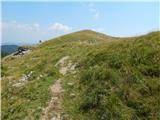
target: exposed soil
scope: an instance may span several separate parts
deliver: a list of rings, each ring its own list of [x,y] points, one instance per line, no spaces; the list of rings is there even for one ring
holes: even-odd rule
[[[64,120],[63,113],[61,107],[61,93],[63,89],[62,88],[61,84],[62,78],[61,78],[57,80],[56,80],[54,84],[51,87],[50,85],[50,90],[52,94],[53,97],[52,98],[45,109],[44,109],[41,117],[40,120]],[[57,67],[58,67],[59,71],[62,75],[64,75],[68,72],[74,71],[76,64],[72,64],[70,60],[69,61],[69,56],[66,56],[62,58],[57,62],[58,63],[54,66]]]
[[[62,120],[62,115],[61,117],[62,111],[61,106],[60,102],[61,103],[60,99],[61,101],[61,94],[60,94],[62,90],[61,83],[61,79],[56,80],[55,82],[50,88],[51,91],[53,96],[48,104],[48,105],[44,110],[42,114],[42,116],[40,120]]]

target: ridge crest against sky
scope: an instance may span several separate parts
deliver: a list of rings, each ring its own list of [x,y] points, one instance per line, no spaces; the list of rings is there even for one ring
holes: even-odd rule
[[[85,29],[89,29],[104,33],[113,36],[129,36],[138,35],[154,31],[159,29],[159,3],[155,1],[151,2],[48,2],[31,2],[2,2],[2,23],[1,21],[2,29],[2,44],[29,44],[36,43],[40,40],[47,40],[53,38],[57,36],[76,31]]]

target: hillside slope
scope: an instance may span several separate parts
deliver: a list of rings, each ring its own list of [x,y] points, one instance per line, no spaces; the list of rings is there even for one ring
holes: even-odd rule
[[[160,119],[159,111],[160,112],[160,66],[160,32],[153,32],[143,36],[127,38],[118,38],[109,36],[89,30],[85,30],[65,35],[45,42],[35,46],[28,46],[32,50],[28,53],[21,56],[11,56],[4,60],[2,58],[2,119],[12,120],[19,119],[33,120],[44,119],[48,120],[53,119],[59,120],[62,116],[65,120],[144,120],[156,120]]]

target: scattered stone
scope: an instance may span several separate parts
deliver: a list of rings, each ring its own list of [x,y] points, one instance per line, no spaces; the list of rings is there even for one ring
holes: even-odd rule
[[[72,98],[74,98],[76,95],[73,93],[71,93],[70,96]]]
[[[20,87],[24,85],[24,83],[17,83],[12,85],[14,87]]]
[[[13,56],[22,55],[23,55],[30,52],[31,50],[27,48],[25,48],[19,47],[17,51],[17,52],[14,53]]]
[[[57,120],[57,117],[53,116],[55,117],[51,118],[51,120]]]
[[[72,86],[75,84],[70,82],[68,83],[67,84],[67,85]]]
[[[33,71],[30,71],[29,74],[25,75],[27,74],[23,74],[23,75],[20,79],[19,81],[23,81],[22,82],[26,81],[30,78],[33,73]]]
[[[71,71],[75,70],[76,64],[73,64],[70,69]]]
[[[35,60],[39,58],[34,57],[30,59],[33,60]]]
[[[28,79],[27,75],[23,74],[23,76],[19,79],[21,80],[18,80],[23,82],[28,80]]]
[[[24,85],[25,83],[26,82],[27,82],[29,78],[30,78],[33,73],[33,71],[31,71],[26,75],[27,74],[23,74],[21,78],[20,77],[19,82],[12,85],[14,87],[19,87]]]
[[[31,77],[31,76],[33,72],[34,71],[30,71],[30,73],[26,76],[30,77]]]
[[[55,100],[59,99],[57,98],[59,97],[53,97],[50,99]]]
[[[43,78],[43,75],[41,74],[37,77],[38,81],[40,78]]]

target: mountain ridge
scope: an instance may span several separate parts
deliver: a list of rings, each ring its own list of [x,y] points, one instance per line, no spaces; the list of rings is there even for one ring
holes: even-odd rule
[[[1,57],[4,57],[16,51],[18,47],[17,45],[1,45]]]
[[[23,55],[11,56],[4,60],[2,58],[2,119],[14,120],[17,119],[39,119],[44,118],[45,120],[54,119],[58,120],[62,118],[66,120],[74,119],[85,120],[94,119],[92,120],[121,119],[121,120],[128,119],[159,119],[158,112],[160,107],[158,103],[159,98],[160,74],[160,33],[159,31],[136,37],[128,38],[120,38],[112,37],[92,31],[86,30],[69,34],[43,42],[39,44],[31,46],[22,46],[29,48],[29,52]],[[59,85],[56,90],[55,85]],[[59,94],[56,93],[57,89]]]

